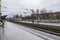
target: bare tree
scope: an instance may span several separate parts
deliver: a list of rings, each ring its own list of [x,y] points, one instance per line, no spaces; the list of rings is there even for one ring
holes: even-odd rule
[[[39,23],[39,20],[38,22],[39,18],[39,9],[37,9],[37,23]]]
[[[34,10],[33,9],[29,11],[33,12],[32,13],[32,21],[34,24]]]

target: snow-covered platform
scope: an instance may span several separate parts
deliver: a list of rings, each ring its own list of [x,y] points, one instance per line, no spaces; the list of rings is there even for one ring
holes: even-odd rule
[[[60,23],[48,23],[38,22],[40,23],[35,22],[33,23],[39,24],[48,25],[52,26],[56,26],[60,27]],[[33,22],[30,21],[17,21],[20,22],[31,23]]]

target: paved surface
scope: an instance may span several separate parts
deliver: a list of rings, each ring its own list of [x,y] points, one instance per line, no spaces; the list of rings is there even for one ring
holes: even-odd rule
[[[24,30],[19,28],[15,25],[13,23],[7,22],[6,21],[4,32],[2,35],[3,35],[2,38],[2,40],[45,40],[43,39],[38,37]]]
[[[20,25],[9,22],[6,22],[5,25],[4,33],[2,30],[2,36],[1,37],[2,39],[0,40],[60,40],[60,37],[53,35],[43,32],[33,29]]]

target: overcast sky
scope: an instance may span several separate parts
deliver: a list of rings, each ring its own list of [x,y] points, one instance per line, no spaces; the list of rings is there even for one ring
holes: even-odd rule
[[[2,6],[3,12],[3,14],[13,15],[16,14],[21,14],[19,13],[23,14],[21,11],[23,10],[21,8],[25,9],[23,8],[31,9],[40,9],[40,10],[44,8],[49,9],[47,10],[60,11],[60,0],[2,0],[2,5],[3,7]],[[6,7],[8,8],[3,8],[5,7]]]

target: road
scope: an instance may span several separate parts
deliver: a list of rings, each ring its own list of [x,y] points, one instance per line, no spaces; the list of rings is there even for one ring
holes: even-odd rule
[[[4,33],[2,29],[2,33],[1,40],[60,40],[60,37],[58,36],[57,36],[43,32],[30,28],[26,27],[27,26],[19,25],[14,23],[8,22],[6,21],[5,25],[3,26],[5,26],[4,31]]]

